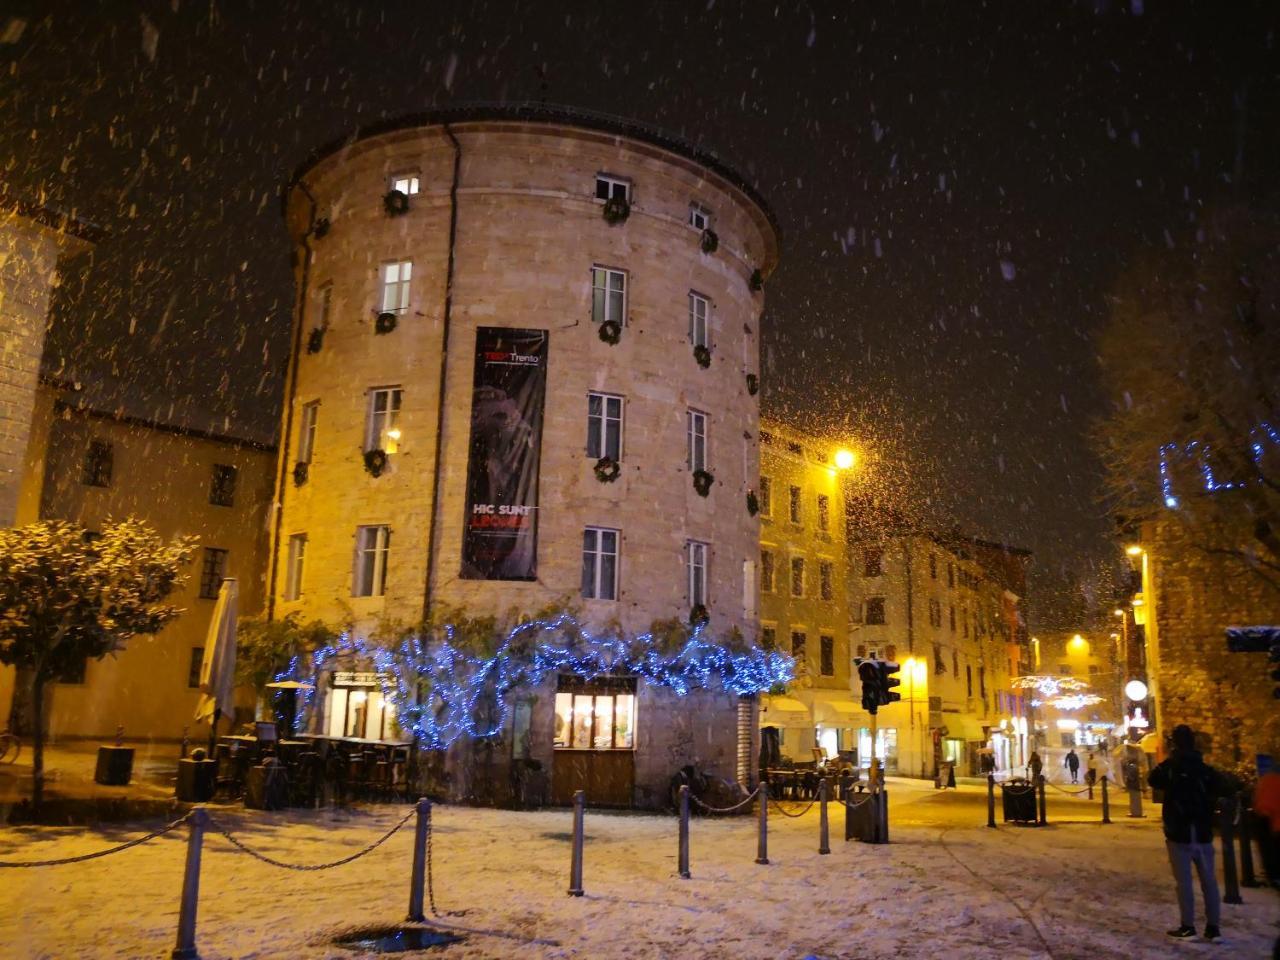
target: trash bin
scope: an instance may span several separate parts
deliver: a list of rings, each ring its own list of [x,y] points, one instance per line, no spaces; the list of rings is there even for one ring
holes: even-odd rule
[[[875,837],[875,819],[876,803],[872,794],[859,791],[848,795],[846,799],[846,819],[845,840],[857,840],[871,843]]]
[[[1003,818],[1005,822],[1038,822],[1037,793],[1035,786],[1029,779],[1015,778],[1000,785],[1002,790],[1002,798]]]
[[[118,746],[104,746],[99,746],[94,779],[98,784],[123,786],[130,784],[134,755],[134,748]]]
[[[184,802],[207,802],[215,796],[218,764],[216,760],[202,759],[179,759],[176,792],[177,799]]]

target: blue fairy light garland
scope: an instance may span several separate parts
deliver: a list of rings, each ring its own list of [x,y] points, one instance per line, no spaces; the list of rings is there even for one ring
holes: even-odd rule
[[[1166,508],[1175,509],[1181,504],[1174,490],[1170,459],[1171,454],[1179,454],[1185,459],[1197,457],[1205,491],[1211,493],[1246,486],[1245,482],[1219,482],[1214,473],[1211,462],[1209,445],[1193,440],[1184,445],[1172,442],[1161,445],[1159,449],[1159,470],[1162,498]],[[1250,434],[1250,449],[1255,463],[1261,463],[1264,453],[1264,440],[1280,446],[1280,430],[1267,422],[1261,422]]]

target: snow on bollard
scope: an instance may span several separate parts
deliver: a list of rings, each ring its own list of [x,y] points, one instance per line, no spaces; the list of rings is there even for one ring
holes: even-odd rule
[[[828,778],[824,777],[819,780],[819,847],[818,851],[820,855],[830,854],[829,837],[828,804],[829,783]]]
[[[176,945],[170,956],[175,960],[199,960],[195,940],[203,835],[208,822],[208,814],[204,808],[196,808],[191,815],[189,823],[189,839],[185,866]]]
[[[679,788],[679,834],[678,857],[678,872],[680,877],[684,879],[691,878],[689,863],[689,814],[689,788],[686,783]]]
[[[755,863],[765,865],[769,864],[767,845],[767,820],[768,814],[767,810],[769,797],[768,784],[767,780],[762,780],[759,787],[760,807],[758,825],[758,848]]]
[[[574,792],[574,815],[569,895],[580,897],[584,895],[582,876],[583,872],[583,860],[585,793],[582,789]]]
[[[423,893],[424,889],[427,851],[427,839],[430,830],[431,812],[431,804],[428,798],[420,798],[416,805],[417,813],[409,905],[407,920],[413,922],[425,922]]]

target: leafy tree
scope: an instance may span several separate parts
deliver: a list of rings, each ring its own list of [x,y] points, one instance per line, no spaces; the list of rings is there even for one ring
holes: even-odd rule
[[[1187,542],[1196,549],[1226,558],[1280,592],[1280,224],[1275,216],[1233,207],[1212,211],[1193,235],[1140,255],[1118,283],[1108,322],[1099,340],[1099,358],[1109,399],[1109,412],[1096,428],[1094,437],[1107,469],[1108,493],[1118,520],[1129,527],[1158,518],[1179,525]]]
[[[59,520],[43,521],[23,527],[0,530],[0,661],[30,675],[33,747],[33,805],[39,809],[43,796],[44,686],[55,678],[78,668],[88,658],[100,659],[123,648],[134,636],[155,634],[182,612],[164,601],[185,578],[182,571],[190,561],[194,541],[187,537],[167,542],[141,521],[131,519],[107,524],[100,536],[77,524]]]
[[[259,693],[282,672],[286,670],[294,656],[308,656],[316,650],[332,643],[339,633],[323,621],[318,620],[302,623],[296,612],[278,620],[269,620],[259,617],[245,617],[237,623],[236,679],[238,684],[251,687]]]

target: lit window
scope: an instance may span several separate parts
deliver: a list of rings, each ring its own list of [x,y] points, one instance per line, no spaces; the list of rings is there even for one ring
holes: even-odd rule
[[[592,322],[601,323],[612,320],[621,326],[626,324],[626,289],[627,275],[624,271],[600,266],[592,266]]]
[[[687,413],[687,461],[690,471],[706,471],[708,459],[707,450],[707,423],[708,419],[707,414],[690,409]]]
[[[819,566],[820,582],[820,598],[825,601],[830,601],[833,596],[832,573],[832,564],[827,561],[821,561]]]
[[[827,677],[834,676],[834,638],[826,635],[820,635],[820,675]]]
[[[417,172],[405,172],[393,175],[390,179],[391,189],[403,193],[407,196],[416,195],[419,191],[419,178]]]
[[[384,264],[382,270],[382,283],[381,312],[389,312],[397,314],[404,314],[409,307],[412,269],[412,261],[399,261]]]
[[[708,581],[707,574],[708,544],[697,541],[689,541],[687,545],[687,583],[689,599],[691,607],[700,605],[705,607],[708,603]]]
[[[691,343],[695,346],[709,347],[708,332],[708,301],[704,296],[692,291],[688,294],[689,336]]]
[[[772,513],[772,485],[771,478],[766,476],[760,476],[758,499],[759,512],[762,517],[771,517]]]
[[[113,447],[111,443],[99,440],[90,440],[85,459],[82,477],[82,482],[86,485],[98,487],[109,487],[111,482],[113,466]]]
[[[325,284],[319,289],[318,293],[317,326],[323,329],[327,329],[331,315],[332,303],[332,284]]]
[[[634,681],[620,678],[584,683],[574,678],[562,677],[555,699],[554,733],[553,746],[560,749],[601,750],[633,748],[636,705]]]
[[[604,174],[596,174],[596,198],[602,200],[619,199],[630,202],[630,196],[631,183],[626,179]]]
[[[807,634],[801,631],[792,631],[791,636],[791,648],[792,656],[799,661],[803,661],[806,650]]]
[[[620,462],[623,408],[623,397],[600,393],[588,393],[587,456],[596,459],[607,457]]]
[[[690,204],[689,211],[689,225],[695,229],[701,231],[709,228],[711,221],[711,214],[706,208],[695,202]]]
[[[299,599],[302,595],[303,574],[307,544],[307,534],[293,534],[289,537],[284,600],[290,601]]]
[[[300,418],[298,445],[297,462],[310,464],[312,460],[318,419],[319,401],[313,401],[303,405]]]
[[[883,625],[886,623],[885,606],[885,597],[872,597],[865,600],[865,613],[864,622],[868,625]]]
[[[213,464],[209,497],[209,502],[214,505],[230,507],[234,505],[234,500],[238,470],[235,466],[220,464]]]
[[[864,577],[877,577],[882,575],[882,567],[883,549],[879,547],[864,548],[863,554],[864,562]]]
[[[582,597],[592,599],[615,600],[617,591],[618,544],[619,532],[613,529],[587,527],[583,533]]]
[[[775,588],[775,564],[773,551],[768,550],[762,550],[761,555],[761,588],[763,592],[772,592]]]
[[[400,438],[399,417],[401,405],[402,391],[399,387],[374,388],[369,392],[368,409],[364,449],[367,451],[380,449],[389,454],[396,452]]]
[[[817,499],[818,521],[819,530],[825,533],[829,531],[830,525],[830,503],[828,495],[818,495]]]
[[[805,561],[803,557],[792,557],[790,562],[791,572],[791,595],[794,597],[803,597],[805,593]]]
[[[199,594],[200,598],[209,599],[216,599],[222,582],[226,574],[228,554],[227,549],[204,547]]]
[[[363,597],[384,596],[388,561],[390,528],[384,525],[357,526],[355,564],[352,591],[352,596]]]
[[[789,514],[791,523],[798,524],[802,523],[801,495],[801,488],[797,486],[791,486],[789,490]]]

